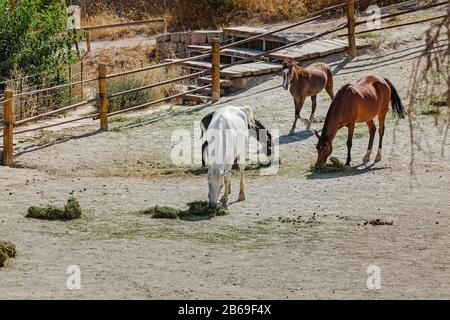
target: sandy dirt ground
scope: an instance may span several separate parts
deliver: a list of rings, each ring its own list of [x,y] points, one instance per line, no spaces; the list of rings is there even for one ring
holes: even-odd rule
[[[18,255],[0,270],[0,298],[99,299],[111,298],[148,299],[186,298],[191,299],[245,298],[302,299],[450,298],[450,253],[449,140],[444,144],[440,125],[435,127],[433,116],[420,116],[415,123],[424,129],[417,138],[422,148],[415,147],[414,176],[410,171],[411,147],[407,120],[388,119],[382,162],[361,166],[368,140],[366,124],[358,124],[353,147],[353,168],[343,173],[329,174],[310,174],[309,168],[316,158],[316,137],[300,122],[295,135],[287,137],[294,115],[293,102],[288,92],[281,89],[281,76],[274,75],[249,89],[223,98],[219,104],[168,108],[154,112],[142,112],[111,120],[109,132],[97,132],[97,123],[18,138],[16,148],[16,168],[0,168],[0,239],[10,240],[17,245]],[[280,169],[276,176],[261,176],[254,167],[246,172],[247,201],[230,204],[229,215],[208,220],[187,221],[154,219],[134,212],[159,204],[185,208],[188,201],[208,199],[206,176],[199,165],[173,165],[170,159],[172,147],[171,135],[174,129],[193,130],[194,123],[207,113],[225,105],[252,105],[257,118],[270,127],[280,130]],[[391,80],[406,104],[412,64],[422,50],[424,25],[392,33],[380,50],[363,52],[353,62],[340,57],[327,58],[335,72],[335,89],[368,74],[379,74]],[[62,204],[72,195],[78,198],[85,213],[81,219],[69,222],[48,222],[24,218],[27,208],[34,205]],[[81,290],[68,290],[66,269],[70,265],[78,265],[81,271]],[[381,273],[381,290],[369,290],[366,284],[369,265],[379,266]],[[330,99],[324,92],[318,98],[317,120],[312,129],[321,129]],[[346,130],[342,130],[334,142],[334,155],[344,161]],[[374,219],[393,221],[392,225],[372,225],[365,223]],[[237,199],[238,177],[234,175],[232,199]],[[303,118],[309,116],[310,104],[308,100],[302,113]]]

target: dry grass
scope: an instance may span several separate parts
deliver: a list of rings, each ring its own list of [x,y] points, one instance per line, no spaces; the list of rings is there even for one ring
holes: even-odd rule
[[[124,10],[119,14],[117,10],[109,3],[102,1],[98,1],[96,4],[95,9],[93,14],[87,14],[83,15],[81,25],[84,26],[97,26],[115,23],[125,22],[137,20],[147,20],[156,17],[155,13],[150,11],[144,11],[139,17],[134,11],[128,10]],[[105,29],[95,30],[90,32],[91,39],[100,39],[115,40],[119,38],[151,36],[163,31],[163,23],[147,24],[147,25]]]
[[[317,11],[332,5],[343,3],[343,0],[320,0],[316,1],[304,0],[178,0],[167,1],[159,0],[152,1],[130,0],[95,1],[79,0],[74,4],[81,4],[83,13],[82,24],[102,24],[116,21],[145,19],[150,17],[165,16],[169,23],[169,29],[175,31],[182,29],[202,29],[241,24],[254,25],[301,18],[309,13]],[[129,31],[115,31],[108,30],[98,32],[95,37],[109,37],[123,36]],[[404,1],[402,0],[386,0],[377,2],[378,5],[387,5]],[[372,2],[368,0],[361,0],[358,6],[359,9],[364,9]],[[141,29],[141,33],[153,32],[157,25],[153,27]],[[330,14],[343,14],[343,10],[335,10]]]
[[[100,62],[104,63],[108,66],[107,73],[118,72],[138,68],[154,62],[155,54],[155,45],[134,45],[136,46],[122,47],[115,47],[96,50],[85,57],[85,68],[89,74],[89,76],[96,76],[98,64]]]
[[[124,76],[112,79],[108,82],[108,93],[113,94],[118,93],[152,84],[154,84],[181,76],[183,72],[182,68],[178,66],[173,66],[166,69],[160,68],[139,73],[135,75]],[[182,92],[183,87],[181,83],[177,82],[178,83],[172,83],[120,96],[109,100],[109,111],[112,112],[148,103],[149,102],[162,99]]]

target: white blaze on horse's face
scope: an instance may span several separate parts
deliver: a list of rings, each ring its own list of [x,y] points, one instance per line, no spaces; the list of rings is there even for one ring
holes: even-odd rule
[[[216,208],[218,203],[222,188],[223,188],[224,184],[224,176],[220,169],[220,167],[216,165],[212,165],[208,171],[208,193],[209,207],[212,208]]]
[[[282,71],[283,77],[283,88],[288,91],[290,82],[291,76],[291,69],[288,67],[284,67]]]

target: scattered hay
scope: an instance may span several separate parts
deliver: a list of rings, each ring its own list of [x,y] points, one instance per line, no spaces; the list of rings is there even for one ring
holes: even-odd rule
[[[0,267],[4,267],[8,258],[11,258],[16,256],[16,248],[14,244],[8,241],[0,241]]]
[[[366,222],[365,220],[364,225],[368,225],[369,224],[373,226],[388,225],[393,225],[393,221],[386,221],[379,219],[375,219],[367,221]]]
[[[209,216],[207,217],[223,216],[228,214],[227,210],[223,208],[209,208],[208,202],[204,201],[196,201],[188,203],[189,208],[187,211],[188,214],[196,216]]]
[[[158,219],[177,219],[181,217],[182,213],[181,209],[165,206],[160,206],[156,205],[156,206],[140,212],[140,213],[144,214],[149,215],[153,218]]]
[[[285,218],[279,217],[278,220],[280,223],[289,224],[296,226],[302,225],[313,226],[320,224],[320,222],[317,218],[317,216],[315,212],[311,217],[305,218],[299,215],[299,216],[292,218]]]
[[[327,163],[323,164],[318,168],[317,169],[314,165],[310,167],[310,171],[313,173],[333,173],[342,172],[348,169],[346,167],[339,159],[335,157],[330,157],[330,162],[332,163]]]
[[[75,198],[71,197],[63,208],[56,207],[51,205],[47,205],[46,207],[30,207],[26,216],[27,218],[31,218],[45,220],[57,220],[66,221],[80,218],[82,215],[82,211],[78,201]]]
[[[145,210],[136,212],[139,214],[149,215],[153,218],[158,219],[187,219],[191,216],[199,216],[211,218],[217,216],[223,216],[228,214],[227,210],[222,208],[210,209],[207,201],[193,201],[195,202],[188,203],[189,209],[185,210],[184,211],[178,208],[171,207],[165,206],[155,206]]]

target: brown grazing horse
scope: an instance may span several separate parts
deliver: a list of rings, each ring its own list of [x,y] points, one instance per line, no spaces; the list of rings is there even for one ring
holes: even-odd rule
[[[405,111],[397,91],[391,82],[387,79],[377,76],[372,75],[359,80],[356,85],[347,84],[339,90],[332,102],[327,114],[321,136],[315,131],[319,141],[317,145],[318,156],[316,166],[317,167],[325,163],[332,152],[332,142],[338,130],[345,126],[348,128],[348,137],[347,144],[348,152],[346,166],[350,166],[352,141],[355,125],[355,123],[365,122],[368,126],[370,135],[368,149],[363,161],[366,164],[370,159],[376,128],[373,119],[378,115],[379,125],[379,147],[375,162],[381,161],[382,144],[385,127],[385,118],[391,101],[394,114],[400,118],[404,118]]]
[[[306,129],[309,130],[315,114],[317,103],[317,96],[324,88],[333,100],[334,95],[333,88],[333,76],[331,71],[327,64],[323,63],[315,63],[305,68],[299,66],[293,62],[285,60],[283,64],[282,72],[283,76],[283,89],[288,90],[290,85],[290,92],[293,97],[295,106],[295,119],[289,134],[294,134],[297,121],[300,117],[300,113],[305,101],[308,96],[311,96],[312,106],[312,110],[308,124]]]

